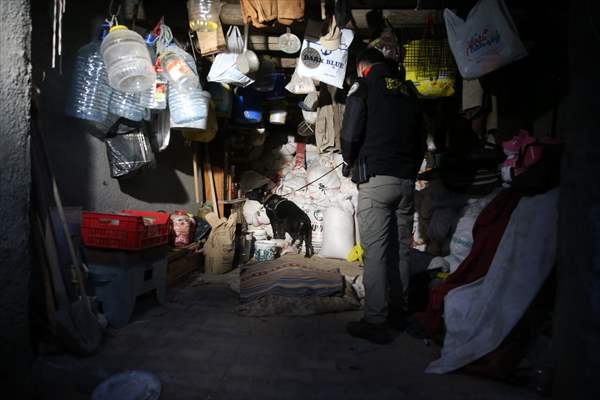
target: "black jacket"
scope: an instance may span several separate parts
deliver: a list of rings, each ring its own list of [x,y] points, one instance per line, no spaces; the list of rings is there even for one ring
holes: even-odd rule
[[[352,180],[357,183],[366,182],[371,176],[384,175],[408,179],[415,179],[423,158],[426,143],[422,131],[422,116],[418,102],[410,86],[401,79],[397,71],[383,63],[374,65],[366,77],[361,79],[350,89],[346,102],[341,135],[341,144],[344,161],[352,167]]]

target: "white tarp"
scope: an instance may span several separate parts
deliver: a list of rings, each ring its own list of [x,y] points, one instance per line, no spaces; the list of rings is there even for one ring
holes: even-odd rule
[[[446,373],[462,367],[478,359],[496,349],[521,318],[547,278],[556,260],[558,210],[558,188],[545,194],[532,197],[524,197],[513,213],[499,245],[487,275],[477,281],[457,288],[449,292],[445,297],[444,318],[446,329],[446,334],[440,358],[429,365],[425,372],[434,373]]]

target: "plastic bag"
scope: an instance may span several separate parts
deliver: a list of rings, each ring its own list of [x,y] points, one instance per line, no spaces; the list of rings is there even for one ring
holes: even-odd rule
[[[236,62],[238,54],[232,53],[221,53],[216,56],[208,74],[207,79],[208,82],[215,82],[226,83],[244,87],[246,87],[254,82],[254,80],[243,74],[237,67]]]
[[[112,178],[122,178],[127,177],[140,170],[148,167],[154,165],[154,156],[148,139],[144,133],[143,126],[144,122],[131,121],[121,117],[111,128],[107,136],[105,141],[108,159]]]
[[[285,87],[285,89],[294,94],[307,94],[312,92],[316,92],[316,87],[312,79],[308,77],[304,77],[299,75],[297,71],[297,67],[293,74],[291,78],[289,83]]]
[[[480,0],[472,9],[464,21],[448,9],[444,9],[444,14],[449,44],[461,74],[466,79],[478,78],[503,66],[526,56],[527,52],[519,37],[516,27],[503,0]]]
[[[244,40],[240,31],[238,27],[233,25],[228,28],[226,39],[227,43],[228,52],[233,53],[239,54],[243,52],[244,48]]]
[[[342,29],[340,47],[336,50],[331,51],[324,48],[317,42],[315,43],[304,40],[297,66],[297,72],[299,76],[311,78],[342,89],[347,66],[348,56],[348,50],[354,38],[354,32],[348,29]]]

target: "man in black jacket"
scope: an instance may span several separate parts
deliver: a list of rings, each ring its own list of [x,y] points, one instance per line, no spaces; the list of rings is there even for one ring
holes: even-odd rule
[[[413,201],[415,178],[423,158],[424,144],[422,133],[422,118],[418,102],[410,86],[402,80],[396,68],[392,67],[377,49],[367,49],[357,57],[357,71],[360,78],[349,90],[344,115],[341,136],[342,153],[345,163],[344,174],[358,184],[359,195],[357,216],[361,244],[364,250],[365,315],[359,322],[350,322],[347,327],[349,334],[384,345],[392,340],[387,328],[387,322],[396,327],[402,324],[407,303],[409,272],[408,261],[413,222]],[[401,283],[400,288],[388,285],[389,277],[399,275]]]

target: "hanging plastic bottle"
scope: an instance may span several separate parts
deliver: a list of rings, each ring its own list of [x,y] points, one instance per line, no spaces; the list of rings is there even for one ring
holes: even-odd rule
[[[65,114],[72,117],[102,123],[107,119],[110,99],[112,89],[108,83],[105,65],[102,57],[100,53],[100,40],[95,39],[78,50],[75,61],[73,75],[66,102]]]
[[[171,83],[176,86],[179,91],[189,91],[200,88],[200,85],[198,77],[195,71],[195,62],[192,56],[181,49],[174,45],[170,45],[164,52],[160,54],[160,59],[161,65]]]
[[[161,110],[166,108],[167,104],[167,100],[168,82],[164,75],[162,67],[161,67],[158,58],[155,64],[156,75],[156,79],[153,87],[141,93],[140,102],[141,105],[149,109],[154,109]]]
[[[140,103],[140,93],[129,93],[113,90],[110,102],[109,109],[110,113],[134,121],[141,121],[146,116],[146,110]]]
[[[109,33],[104,39],[101,46],[101,52],[107,69],[109,84],[115,89],[126,92],[140,92],[151,88],[155,81],[156,75],[147,46],[142,36],[122,25],[116,25],[111,27]]]
[[[170,87],[168,93],[168,100],[171,120],[176,124],[180,126],[202,120],[207,118],[208,113],[208,103],[210,99],[210,93],[204,92],[199,88],[189,91],[183,92],[176,87]]]
[[[220,1],[216,0],[188,0],[187,3],[188,16],[190,29],[193,31],[208,32],[213,32],[217,30],[219,25],[219,14],[221,7]]]

